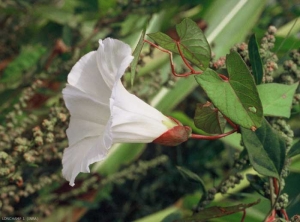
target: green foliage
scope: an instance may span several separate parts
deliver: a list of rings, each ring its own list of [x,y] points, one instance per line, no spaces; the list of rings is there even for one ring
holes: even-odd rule
[[[284,142],[289,147],[287,157],[292,159],[293,172],[299,172],[299,142],[293,144],[293,131],[298,129],[297,115],[290,115],[290,108],[298,104],[297,89],[299,78],[299,50],[291,51],[289,60],[282,64],[290,50],[299,46],[296,35],[299,23],[294,26],[293,12],[274,1],[265,8],[265,1],[244,1],[235,0],[228,2],[210,1],[196,2],[176,1],[171,4],[155,0],[127,1],[76,0],[54,1],[5,1],[0,3],[0,34],[1,74],[0,85],[1,119],[0,136],[0,194],[1,216],[36,216],[45,221],[67,220],[81,211],[81,221],[131,221],[148,216],[144,221],[174,221],[189,216],[194,212],[195,220],[216,217],[218,221],[240,221],[241,212],[221,219],[226,214],[250,207],[251,200],[247,199],[245,192],[250,196],[255,195],[241,175],[247,173],[251,187],[267,198],[268,176],[278,177],[282,185],[288,171],[288,159],[284,158],[286,152]],[[136,79],[131,91],[146,100],[165,114],[177,118],[184,124],[192,127],[194,133],[207,134],[221,134],[225,126],[223,115],[248,129],[241,128],[245,148],[243,155],[239,155],[240,150],[223,140],[213,141],[200,141],[190,140],[174,148],[140,144],[122,144],[114,147],[107,159],[101,163],[94,165],[93,174],[80,174],[79,186],[70,189],[61,176],[61,155],[67,144],[65,132],[68,125],[68,114],[61,100],[61,90],[65,85],[67,75],[76,61],[86,52],[96,49],[98,39],[109,36],[120,39],[132,45],[138,43],[138,37],[149,18],[148,32],[163,31],[170,34],[174,21],[183,21],[176,26],[178,40],[160,32],[148,35],[161,46],[175,53],[176,70],[186,72],[178,53],[184,58],[205,72],[196,77],[199,84],[192,78],[170,78],[170,68],[167,57],[157,52],[142,50],[145,29],[133,54],[135,58],[131,66],[131,83]],[[261,222],[271,205],[266,198],[265,204],[260,203],[247,210],[246,220]],[[250,39],[248,47],[234,47],[235,52],[227,56],[226,68],[219,57],[225,55],[236,42],[243,42],[255,24],[254,31],[263,41],[259,48],[254,35]],[[292,173],[286,182],[286,191],[296,197],[294,201],[294,214],[299,214],[298,191],[294,185],[299,180]],[[270,31],[262,37],[267,29],[266,24],[285,24],[277,37]],[[192,119],[196,104],[205,104],[208,96],[215,108],[200,105],[196,108],[195,125]],[[54,45],[58,39],[66,46],[66,51],[59,51]],[[231,139],[238,145],[240,133],[236,133]],[[262,74],[259,55],[263,60],[264,77],[261,83]],[[228,80],[219,78],[219,73],[228,73]],[[259,129],[262,117],[262,107],[270,126],[264,119]],[[197,25],[206,24],[205,36]],[[279,61],[271,50],[273,46],[279,54]],[[250,73],[251,67],[256,84],[262,83],[256,87]],[[253,175],[253,166],[262,176]],[[225,205],[228,207],[207,207],[208,203],[217,206]],[[182,175],[195,183],[179,179]],[[262,84],[271,79],[278,83]],[[283,141],[272,128],[284,136]],[[248,130],[253,126],[258,129],[254,132]],[[223,88],[232,93],[222,93]],[[264,7],[263,17],[258,18]],[[36,79],[41,79],[40,84],[36,84]],[[249,105],[249,94],[253,99]],[[199,88],[200,83],[206,94]],[[289,33],[291,26],[296,28]],[[220,195],[227,192],[233,195]],[[205,83],[201,78],[210,80]],[[212,66],[220,62],[221,66]],[[221,103],[217,107],[215,100]],[[178,165],[186,167],[177,169]],[[276,117],[287,117],[283,120]],[[215,202],[209,202],[215,197]]]
[[[234,122],[239,125],[246,128],[256,128],[260,127],[262,119],[262,106],[257,91],[256,87],[250,72],[241,58],[236,52],[231,52],[226,58],[226,62],[229,78],[228,80],[224,80],[214,71],[208,68],[203,74],[195,76],[196,80],[205,91],[215,106],[226,116]]]
[[[284,165],[285,159],[285,155],[286,149],[285,144],[281,137],[277,135],[277,134],[272,128],[266,120],[264,120],[261,127],[254,132],[248,129],[241,128],[242,139],[245,146],[248,152],[249,158],[252,165],[255,170],[259,173],[266,176],[274,177],[279,179],[282,170]]]
[[[224,132],[226,121],[223,117],[221,113],[209,103],[205,103],[207,104],[198,104],[196,108],[194,120],[195,126],[200,129],[210,134],[220,134]]]
[[[290,158],[300,154],[300,141],[297,141],[290,149],[288,152],[288,153],[287,157]]]
[[[37,66],[37,64],[41,58],[41,56],[45,54],[46,50],[43,46],[39,45],[31,45],[33,46],[22,47],[22,48],[19,55],[8,65],[3,74],[0,81],[2,83],[6,83],[8,88],[15,88],[19,86],[22,82],[25,79],[24,74],[32,69]]]
[[[161,32],[153,33],[147,35],[156,42],[162,47],[175,53],[180,54],[179,49],[182,53],[184,57],[199,68],[204,70],[208,67],[210,60],[211,56],[211,52],[210,47],[202,31],[195,22],[189,19],[185,19],[177,25],[176,24],[176,29],[179,39],[173,39],[167,35]]]
[[[217,218],[236,213],[240,211],[243,211],[250,207],[251,207],[259,203],[260,202],[259,198],[256,202],[254,202],[247,204],[241,204],[233,206],[215,206],[206,208],[200,212],[192,216],[184,218],[183,220],[179,220],[179,221],[184,222],[190,222],[195,221],[200,222],[204,222],[210,219]]]
[[[254,34],[250,37],[248,46],[249,48],[249,57],[252,69],[252,73],[254,77],[255,81],[257,85],[261,84],[263,77],[263,66],[261,58],[259,53],[259,49],[258,44],[256,39],[255,34]]]
[[[263,84],[258,86],[257,88],[261,101],[262,101],[263,109],[264,116],[271,116],[284,117],[289,118],[291,113],[291,107],[295,92],[299,85],[300,84],[296,83],[292,85],[287,85],[275,83],[272,83],[268,84]]]
[[[141,36],[137,45],[134,51],[133,52],[134,59],[133,60],[131,64],[131,85],[133,85],[135,77],[137,64],[138,64],[139,56],[143,47],[144,43],[144,41],[146,29],[144,28],[141,34]]]

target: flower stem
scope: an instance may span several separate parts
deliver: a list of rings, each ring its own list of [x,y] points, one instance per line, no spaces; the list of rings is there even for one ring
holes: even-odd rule
[[[177,74],[175,70],[175,66],[173,62],[173,55],[171,51],[164,49],[153,43],[145,39],[144,38],[144,42],[145,42],[156,48],[161,51],[169,54],[169,57],[171,69],[172,74],[177,77],[187,77],[194,74],[200,74],[203,72],[198,72],[193,69],[188,63],[185,59],[180,50],[180,54],[185,64],[191,71],[192,72],[189,72],[181,74]]]
[[[185,58],[180,48],[179,41],[176,41],[176,45],[179,53],[183,61],[187,67],[191,70],[191,74],[201,74],[202,72],[203,71],[198,72],[193,69],[193,68]]]
[[[230,131],[229,132],[217,135],[207,136],[207,135],[191,134],[190,138],[194,139],[207,140],[214,140],[225,137],[234,133],[237,132],[237,129],[234,129]]]

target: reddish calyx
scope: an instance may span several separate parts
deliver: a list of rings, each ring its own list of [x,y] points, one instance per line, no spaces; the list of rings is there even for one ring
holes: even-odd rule
[[[175,126],[164,133],[154,140],[153,143],[155,143],[167,146],[176,146],[188,140],[192,132],[192,130],[190,127],[186,126],[178,125],[180,126]]]

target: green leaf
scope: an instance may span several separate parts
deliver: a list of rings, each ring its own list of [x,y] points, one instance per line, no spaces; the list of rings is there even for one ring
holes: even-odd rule
[[[252,68],[252,72],[256,83],[257,85],[261,84],[263,76],[263,67],[261,57],[260,57],[258,44],[254,33],[250,38],[248,46],[249,53],[249,57]]]
[[[300,154],[300,140],[294,144],[290,149],[288,152],[288,153],[287,157],[290,158],[292,157]]]
[[[200,177],[196,174],[188,169],[180,166],[176,166],[176,167],[182,176],[189,181],[198,183],[202,185],[203,189],[204,190],[206,191],[204,184],[204,183]]]
[[[205,184],[201,178],[196,174],[188,169],[180,166],[176,166],[176,167],[182,176],[187,180],[191,182],[193,182],[199,184],[201,187],[203,194],[200,200],[200,202],[205,200],[207,197],[207,190],[205,186]]]
[[[99,162],[94,165],[94,170],[101,174],[102,175],[110,175],[118,171],[122,165],[128,164],[139,157],[145,149],[145,144],[136,143],[134,144],[127,144],[123,143],[125,144],[115,145],[112,149],[111,147],[110,154],[103,161]]]
[[[286,153],[285,143],[281,137],[276,133],[266,120],[264,120],[261,127],[254,132],[248,129],[241,127],[242,140],[248,152],[249,158],[252,165],[255,170],[262,175],[279,178],[281,172],[284,165],[285,159],[285,151]]]
[[[265,8],[267,2],[266,0],[254,1],[248,1],[233,0],[229,1],[226,1],[226,4],[221,4],[221,1],[213,1],[212,6],[207,10],[206,10],[203,18],[207,21],[209,25],[205,31],[208,41],[214,43],[214,53],[217,58],[224,55],[224,51],[229,51],[232,46],[237,43],[245,40],[249,34],[249,33],[257,23],[257,20],[260,18],[261,14]]]
[[[246,174],[246,177],[249,182],[250,182],[250,186],[257,192],[264,197],[264,195],[265,195],[263,191],[265,190],[264,186],[266,181],[262,179],[262,178],[257,175],[253,174]]]
[[[3,83],[7,84],[7,87],[11,89],[17,87],[22,83],[23,79],[23,73],[37,66],[39,64],[37,64],[42,55],[46,52],[46,48],[42,46],[38,45],[34,45],[32,46],[28,46],[22,47],[20,54],[10,63],[4,71],[3,75],[1,77],[1,83]]]
[[[196,80],[205,91],[213,103],[220,111],[224,115],[240,126],[251,129],[260,127],[263,115],[262,107],[253,78],[244,62],[237,52],[231,52],[226,58],[226,63],[229,76],[228,80],[222,80],[215,71],[208,69],[200,75],[195,76]]]
[[[215,108],[213,106],[211,103],[207,102],[206,104],[197,104],[197,105],[195,113],[194,122],[196,127],[206,132],[206,133],[215,134],[220,134],[224,132],[224,129],[226,122],[221,113]]]
[[[205,70],[209,65],[209,64],[211,57],[211,50],[206,38],[203,32],[202,31],[195,22],[188,18],[183,20],[180,24],[176,25],[176,30],[180,39],[180,48],[186,58],[198,67],[203,70]]]
[[[133,52],[134,59],[133,60],[131,64],[131,85],[133,85],[135,77],[137,64],[138,64],[139,56],[143,47],[144,43],[144,39],[146,30],[146,28],[144,28],[141,34],[141,36],[137,45],[134,51]]]
[[[186,18],[180,23],[176,26],[176,30],[180,40],[174,40],[167,35],[163,33],[159,32],[149,34],[147,35],[162,47],[172,52],[179,54],[178,48],[176,43],[177,41],[181,51],[185,58],[198,67],[204,71],[209,65],[211,57],[211,52],[210,47],[202,31],[195,22],[190,19]]]
[[[213,218],[217,218],[232,214],[242,211],[259,203],[260,202],[260,198],[256,201],[251,203],[245,204],[240,204],[232,206],[224,206],[226,207],[215,206],[203,209],[198,213],[190,217],[185,218],[181,220],[178,221],[183,222],[188,222],[192,221],[203,222],[207,221]]]
[[[293,97],[297,88],[299,84],[297,83],[296,83],[292,85],[287,85],[275,83],[271,83],[267,84],[264,84],[257,86],[258,91],[262,104],[263,108],[263,112],[265,116],[273,116],[284,117],[289,118],[290,117],[292,101],[293,101]]]

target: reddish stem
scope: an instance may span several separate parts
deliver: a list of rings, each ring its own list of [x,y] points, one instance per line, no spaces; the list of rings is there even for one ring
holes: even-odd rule
[[[246,210],[243,210],[243,215],[241,219],[241,222],[244,222],[246,215]]]
[[[289,218],[287,214],[285,209],[282,209],[280,210],[281,212],[284,216],[286,221],[289,221]]]
[[[191,72],[189,72],[181,74],[177,74],[175,70],[175,67],[173,61],[173,56],[171,51],[164,49],[153,43],[145,39],[144,38],[144,42],[145,42],[156,48],[161,51],[169,54],[169,57],[171,69],[172,74],[177,77],[185,77],[195,74],[199,74],[203,72],[196,72],[196,71],[192,69]],[[182,58],[186,65],[185,59],[183,56]],[[190,67],[189,65],[188,67]]]
[[[279,193],[279,189],[278,182],[276,178],[272,178],[273,181],[274,191],[277,196]]]
[[[278,180],[276,178],[272,178],[273,181],[274,191],[277,197],[278,197],[280,191],[279,190]],[[290,220],[289,219],[287,214],[285,210],[286,209],[280,209],[279,212],[282,213],[286,221]]]
[[[220,78],[221,78],[226,81],[230,80],[229,79],[228,77],[222,74],[218,74]]]
[[[229,132],[217,135],[210,136],[195,134],[191,134],[190,138],[194,139],[209,140],[214,140],[225,137],[234,133],[238,130],[236,129],[234,129],[230,131]]]
[[[238,126],[232,122],[229,118],[223,115],[223,116],[226,120],[234,129],[238,130]]]
[[[201,74],[202,72],[203,71],[198,72],[193,69],[193,68],[185,58],[180,48],[179,42],[177,41],[176,40],[176,45],[179,53],[183,61],[187,67],[191,70],[191,74]]]
[[[266,222],[271,222],[275,221],[275,217],[276,213],[275,210],[272,210],[272,212],[270,216],[269,215],[265,221]]]

